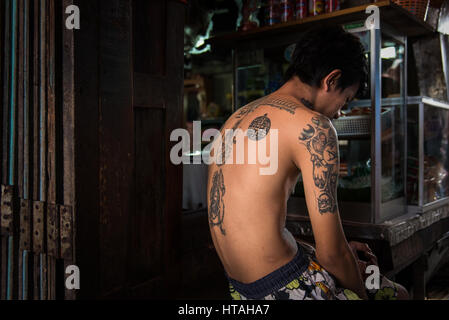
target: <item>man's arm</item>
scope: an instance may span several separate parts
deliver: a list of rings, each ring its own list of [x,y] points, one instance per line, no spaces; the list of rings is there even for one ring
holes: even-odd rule
[[[301,169],[304,186],[306,200],[315,240],[317,260],[329,272],[335,276],[340,285],[353,291],[363,299],[367,299],[366,293],[356,260],[344,234],[339,214],[337,200],[337,183],[339,168],[339,153],[336,132],[328,118],[314,114],[299,134],[293,147],[294,159],[295,164]]]

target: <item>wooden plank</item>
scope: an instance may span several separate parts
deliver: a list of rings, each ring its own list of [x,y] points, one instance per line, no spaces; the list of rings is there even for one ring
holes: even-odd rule
[[[167,26],[168,26],[166,43],[167,49],[167,61],[171,61],[167,65],[167,81],[165,94],[167,103],[165,121],[164,141],[166,141],[165,148],[165,162],[166,172],[164,208],[164,220],[165,232],[163,240],[164,244],[164,263],[165,267],[164,274],[166,278],[166,287],[169,288],[181,280],[182,270],[180,266],[181,254],[180,238],[182,233],[181,226],[181,215],[178,213],[182,211],[182,166],[176,166],[170,160],[169,154],[174,142],[170,142],[170,134],[177,128],[182,127],[182,117],[183,78],[184,60],[183,53],[184,41],[182,36],[184,28],[184,16],[185,6],[180,2],[167,1]]]
[[[80,30],[72,31],[64,30],[65,43],[73,43],[72,47],[68,47],[65,52],[64,69],[69,68],[72,63],[77,66],[82,64],[83,68],[78,68],[73,76],[73,82],[71,77],[73,70],[68,73],[64,73],[64,88],[65,102],[69,103],[64,114],[64,169],[65,173],[64,182],[64,205],[75,205],[73,219],[76,227],[73,231],[74,237],[73,251],[76,258],[75,263],[83,273],[83,289],[76,293],[77,297],[86,299],[98,296],[100,280],[98,276],[98,272],[100,261],[99,206],[99,182],[97,178],[91,179],[99,176],[99,117],[99,75],[97,71],[92,72],[99,69],[99,45],[100,23],[98,15],[101,10],[99,0],[79,0],[77,4],[83,16],[83,24]],[[66,289],[65,294],[66,299],[73,298],[75,291]],[[83,130],[77,129],[74,137],[74,124]],[[70,264],[71,261],[65,260],[64,265]],[[78,201],[72,203],[74,195]],[[76,181],[73,176],[76,171]],[[73,154],[73,161],[69,160]],[[76,37],[69,33],[75,33]],[[74,90],[74,96],[70,93]],[[69,140],[71,136],[75,138]]]
[[[62,36],[62,50],[61,54],[62,58],[61,64],[62,77],[60,81],[62,82],[62,99],[63,107],[61,111],[60,119],[62,128],[61,155],[62,156],[61,163],[62,170],[61,185],[61,196],[63,205],[70,206],[74,204],[75,194],[74,180],[75,164],[75,154],[74,150],[75,144],[75,135],[74,128],[75,110],[74,55],[74,32],[64,27],[65,19],[61,19],[59,23]],[[56,271],[62,281],[58,285],[56,289],[56,295],[68,300],[75,300],[75,292],[65,288],[65,268],[69,265],[76,264],[73,257],[74,253],[73,243],[74,239],[74,230],[72,230],[72,234],[69,238],[73,242],[69,243],[72,247],[72,258],[57,260]],[[65,17],[65,8],[73,4],[73,0],[63,0],[61,6],[57,11],[61,17]],[[60,238],[58,257],[63,258],[61,255],[61,228],[59,228]],[[74,226],[74,218],[72,215],[72,229]],[[61,215],[61,207],[58,205],[58,211]]]
[[[99,58],[101,62],[99,70],[100,74],[100,103],[99,107],[100,117],[99,127],[100,159],[99,189],[100,197],[100,250],[102,263],[99,270],[101,292],[106,292],[116,288],[124,289],[126,281],[126,246],[128,227],[128,213],[134,211],[132,197],[133,191],[134,117],[132,107],[132,62],[131,55],[132,49],[131,28],[131,0],[110,0],[107,9],[99,11],[100,22]]]
[[[23,41],[23,73],[24,77],[23,92],[23,98],[24,102],[23,109],[23,199],[21,205],[21,211],[23,206],[24,208],[20,215],[20,225],[23,230],[20,235],[22,252],[20,256],[20,263],[21,267],[19,271],[21,275],[21,281],[19,278],[19,287],[20,299],[26,300],[30,299],[30,293],[32,293],[32,265],[29,256],[31,248],[32,239],[31,220],[31,202],[29,201],[30,195],[30,167],[32,163],[32,150],[30,150],[30,135],[32,132],[30,129],[30,115],[32,115],[32,109],[30,90],[30,85],[32,81],[30,69],[30,54],[31,50],[30,41],[30,32],[31,28],[30,21],[30,0],[24,0],[23,7],[24,14]]]
[[[40,190],[39,201],[47,201],[47,150],[46,146],[47,142],[47,80],[47,61],[48,57],[47,53],[48,29],[48,0],[40,0],[40,58],[40,94],[39,98],[40,110],[40,125],[39,129],[40,137],[40,148],[39,152],[40,158],[40,174],[39,178]],[[41,254],[41,263],[40,267],[41,275],[41,299],[46,301],[48,292],[47,281],[47,260],[45,248]],[[45,220],[46,210],[43,210],[44,218]],[[43,225],[44,230],[47,228],[45,222]]]
[[[8,184],[15,187],[18,183],[19,160],[18,153],[19,113],[18,101],[20,96],[19,86],[21,78],[19,73],[20,59],[20,21],[21,1],[12,1],[11,38],[11,83],[10,106],[10,130],[9,135]],[[12,217],[13,221],[12,228],[12,232],[8,240],[8,278],[7,299],[17,299],[18,291],[18,268],[19,270],[18,251],[19,237],[17,228],[18,224],[18,214],[14,210],[17,206],[13,204],[13,213]],[[17,201],[17,188],[13,188],[13,203]]]
[[[29,299],[29,288],[30,268],[28,256],[28,253],[31,249],[32,238],[31,221],[31,201],[27,199],[20,199],[20,246],[19,265],[22,267],[18,269],[20,273],[19,280],[19,298],[23,300]]]
[[[30,68],[30,31],[31,27],[30,22],[30,0],[23,0],[24,21],[23,36],[23,88],[23,197],[25,200],[30,198],[29,190],[30,192],[30,166],[31,160],[30,156],[32,153],[30,149],[30,109],[32,100],[30,94],[30,83],[32,83]]]
[[[17,180],[18,194],[19,198],[23,198],[23,181],[24,147],[23,143],[24,141],[24,93],[24,66],[23,62],[24,52],[24,23],[23,0],[18,0],[18,53],[17,57],[18,67],[18,75],[17,79],[18,83],[17,88],[17,147]],[[18,260],[18,272],[19,298],[22,296],[23,272],[23,253],[19,245]],[[20,233],[19,235],[19,243],[20,241]]]
[[[40,165],[40,169],[39,182],[40,188],[39,201],[47,201],[46,191],[47,187],[46,158],[47,158],[46,145],[47,134],[46,119],[47,106],[46,101],[46,80],[47,74],[46,61],[47,53],[46,49],[47,37],[47,27],[46,23],[47,19],[47,0],[40,0],[40,39],[39,43],[40,57],[39,61],[40,75],[39,97],[40,119],[39,125],[40,147],[39,151]]]
[[[5,20],[8,14],[5,11],[7,5],[5,1],[0,1],[0,43],[3,45],[0,49],[0,99],[1,107],[0,114],[0,149],[1,157],[0,161],[2,165],[2,169],[0,171],[0,183],[4,182],[3,181],[3,147],[4,125],[3,121],[4,101],[4,95],[5,91],[4,84],[6,84],[6,75],[4,75],[5,59],[6,55],[5,38],[6,28],[5,24],[6,24]],[[3,290],[4,284],[3,275],[4,275],[2,266],[3,256],[2,252],[4,251],[3,244],[3,238],[0,233],[0,299],[4,299]]]
[[[1,263],[1,268],[0,273],[1,277],[0,298],[2,300],[6,300],[7,294],[7,278],[8,272],[7,274],[8,267],[7,269],[8,255],[8,237],[6,236],[2,236],[0,237],[1,245],[1,259],[0,257]]]
[[[65,271],[66,267],[74,264],[74,233],[73,235],[74,227],[74,220],[73,211],[71,206],[59,206],[60,220],[60,256],[63,260],[64,276],[64,299],[72,300],[76,298],[75,290],[70,290],[65,287],[65,277],[66,279]]]
[[[127,280],[130,286],[137,286],[143,281],[160,276],[164,268],[163,258],[164,254],[164,244],[163,240],[164,234],[164,203],[160,200],[164,198],[165,168],[164,161],[165,141],[161,138],[161,134],[164,130],[164,109],[135,108],[135,146],[135,170],[139,173],[135,178],[135,212],[129,212],[130,222],[129,230],[134,230],[129,236],[128,249],[130,253],[127,261],[128,265]],[[153,125],[148,126],[149,122]]]
[[[46,112],[47,119],[46,130],[47,138],[46,167],[47,177],[48,175],[46,201],[49,203],[56,204],[56,125],[55,118],[56,120],[55,99],[55,76],[56,78],[55,69],[55,7],[54,0],[47,0],[48,8],[47,20],[46,55],[46,61],[47,69],[46,67],[47,79],[46,87],[47,93],[47,108]]]
[[[44,226],[45,222],[44,217],[45,203],[40,201],[33,201],[33,251],[35,255],[34,262],[34,299],[36,300],[43,299],[43,285],[44,287],[42,271],[43,273],[43,266],[42,262],[43,258],[44,246],[45,245],[44,240],[45,235],[44,233],[45,229]]]
[[[47,103],[47,130],[46,177],[48,177],[47,185],[46,198],[49,208],[52,208],[53,220],[53,224],[56,220],[56,192],[57,188],[56,183],[56,124],[55,95],[55,80],[56,76],[55,63],[55,5],[54,0],[47,0],[47,7],[46,31],[47,35],[46,47],[47,83],[47,97],[46,95]],[[56,240],[52,240],[47,243],[53,245],[47,250],[48,258],[47,256],[48,299],[55,299],[54,293],[55,281],[55,266]],[[51,239],[50,236],[55,237],[57,225],[52,225],[47,222],[47,233],[49,236],[47,240]],[[47,221],[50,221],[51,217],[47,217]],[[50,214],[49,209],[46,214]],[[54,234],[49,234],[53,230]],[[52,227],[51,231],[48,227]]]
[[[56,299],[56,259],[59,255],[59,222],[57,206],[56,204],[47,203],[47,252],[48,274],[48,299],[52,300]]]
[[[2,185],[1,188],[1,234],[7,236],[11,236],[13,233],[13,186],[8,186]]]
[[[4,69],[3,76],[4,74],[3,89],[3,105],[2,112],[3,116],[2,137],[2,183],[6,185],[9,181],[8,180],[8,152],[9,122],[10,88],[10,80],[11,47],[11,12],[10,1],[5,1],[5,8],[4,43]]]
[[[2,299],[11,299],[12,272],[11,271],[12,255],[11,248],[12,250],[11,242],[13,227],[13,193],[12,186],[1,185],[1,223],[2,245],[2,268],[1,272],[2,276]]]
[[[74,137],[75,102],[74,69],[74,32],[62,26],[60,26],[62,30],[63,43],[62,60],[62,68],[63,76],[62,80],[63,100],[62,128],[63,144],[63,191],[63,203],[66,205],[73,205],[74,203],[75,190],[74,183],[74,161],[75,157],[74,150]],[[73,4],[73,0],[63,0],[60,15],[65,17],[65,8]],[[95,56],[95,48],[93,53]],[[95,75],[91,78],[95,79]],[[64,24],[64,19],[61,23]]]
[[[3,278],[6,290],[6,299],[16,299],[18,294],[18,275],[19,263],[18,254],[19,250],[18,245],[18,241],[19,237],[17,228],[18,224],[17,199],[17,189],[13,187],[15,186],[3,185],[1,187],[1,228],[4,239],[4,245],[7,250],[2,251],[2,260],[5,264],[2,269]]]
[[[24,51],[23,40],[24,26],[23,21],[24,17],[23,10],[23,0],[17,0],[18,10],[18,18],[17,55],[16,57],[17,61],[17,125],[16,123],[17,131],[17,179],[15,183],[18,188],[18,194],[19,198],[23,198],[23,155],[24,157],[23,148],[23,119],[24,97],[23,92],[24,86],[23,61]]]
[[[32,199],[40,199],[40,135],[39,131],[40,123],[40,106],[39,102],[40,90],[40,66],[39,62],[40,54],[40,0],[30,2],[33,21],[33,33],[32,37],[33,51],[32,67],[33,81],[32,91],[33,99],[32,98],[33,103],[30,116],[30,129],[32,136],[31,140],[32,144],[32,171],[30,176],[32,181]],[[40,300],[40,253],[35,251],[34,244],[33,242],[33,251],[30,258],[33,267],[32,267],[33,300]],[[33,221],[35,211],[33,203]],[[34,237],[34,230],[33,232],[33,239]]]
[[[40,199],[40,152],[39,154],[40,146],[40,132],[39,134],[40,120],[39,118],[40,114],[39,101],[40,89],[39,91],[40,83],[40,67],[39,61],[40,53],[39,49],[40,41],[40,34],[39,30],[40,26],[40,5],[39,0],[30,2],[33,8],[33,59],[32,63],[33,67],[33,116],[32,120],[33,130],[32,136],[33,154],[33,167],[32,174],[33,188],[32,199]]]

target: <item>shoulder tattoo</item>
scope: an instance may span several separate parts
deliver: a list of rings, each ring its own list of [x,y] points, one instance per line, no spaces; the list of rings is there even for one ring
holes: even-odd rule
[[[218,226],[222,234],[227,235],[223,227],[223,223],[225,210],[225,206],[223,202],[223,197],[225,193],[225,188],[223,174],[221,169],[220,169],[214,173],[212,180],[212,185],[210,190],[209,197],[210,203],[208,213],[209,224],[211,227]]]
[[[329,123],[327,119],[318,116],[311,119],[311,123],[306,126],[298,138],[300,142],[305,145],[310,155],[310,160],[313,165],[313,180],[315,185],[320,191],[317,199],[318,203],[318,207],[320,214],[331,213],[335,213],[337,210],[336,190],[337,186],[339,159],[337,141],[334,128]]]

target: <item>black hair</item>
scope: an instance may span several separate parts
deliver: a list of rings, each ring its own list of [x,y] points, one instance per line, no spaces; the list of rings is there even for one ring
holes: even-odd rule
[[[294,75],[298,76],[301,81],[311,86],[320,87],[322,79],[335,69],[339,69],[343,72],[337,83],[337,88],[343,90],[355,84],[359,83],[359,89],[356,95],[358,97],[363,96],[367,87],[368,71],[368,66],[364,47],[356,36],[345,31],[341,26],[334,26],[315,27],[303,33],[297,43],[293,53],[291,63],[284,76],[285,81],[290,80]]]

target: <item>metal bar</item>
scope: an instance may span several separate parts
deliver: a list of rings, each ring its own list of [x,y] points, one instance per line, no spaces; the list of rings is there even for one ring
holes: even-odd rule
[[[25,56],[24,47],[24,23],[23,0],[18,0],[18,41],[17,45],[18,49],[17,60],[18,67],[17,88],[17,174],[17,190],[19,199],[23,199],[23,175],[24,153],[24,147],[23,143],[24,133],[24,121],[23,123],[24,113],[24,70],[23,57]],[[20,299],[23,295],[22,291],[23,275],[23,253],[19,245],[18,252],[14,252],[14,254],[18,255],[18,296]],[[19,244],[21,235],[19,232],[18,234],[14,234],[14,236],[19,238]]]
[[[446,91],[447,95],[446,96],[447,100],[449,100],[449,68],[448,63],[449,55],[448,57],[449,45],[449,36],[445,34],[441,33],[440,34],[440,43],[442,60],[442,64],[443,70],[446,86]]]
[[[1,182],[6,185],[8,177],[8,145],[7,141],[9,124],[8,121],[9,117],[10,71],[10,47],[11,41],[10,26],[11,14],[10,1],[4,1],[4,26],[4,40],[2,46],[4,60],[3,77],[3,90],[2,113],[2,178]],[[0,253],[0,299],[4,300],[7,296],[7,280],[8,276],[7,272],[8,260],[8,236],[1,233],[0,238],[1,246]],[[3,209],[2,211],[2,217],[3,215]]]
[[[418,175],[419,173],[418,186],[418,204],[421,208],[424,204],[424,189],[423,191],[424,185],[424,102],[420,102],[418,108],[418,122],[419,130],[418,128],[419,144],[418,150],[419,160],[419,168]]]
[[[23,71],[24,75],[23,94],[24,98],[23,113],[23,187],[23,201],[28,201],[29,197],[30,180],[29,176],[30,172],[30,145],[29,141],[30,135],[30,128],[29,124],[30,116],[30,92],[29,88],[30,80],[30,72],[29,68],[30,58],[30,5],[29,0],[24,0],[23,7],[24,12],[23,45],[24,50],[23,61]],[[30,205],[28,202],[26,213],[20,213],[21,220],[20,224],[24,232],[20,236],[25,239],[21,242],[23,253],[21,254],[22,260],[22,280],[20,284],[21,288],[21,299],[28,300],[30,291],[30,271],[32,271],[32,266],[29,262],[33,261],[29,259],[29,252],[31,248],[31,226]]]
[[[231,113],[233,113],[237,110],[238,106],[238,80],[237,59],[237,49],[233,48],[235,49],[232,49],[232,62],[233,68],[232,66],[233,74],[232,95],[232,108]]]
[[[23,90],[24,86],[23,67],[23,58],[24,54],[23,47],[23,34],[24,30],[23,17],[23,0],[16,0],[18,7],[18,20],[17,22],[18,26],[17,49],[17,96],[16,100],[17,110],[17,120],[15,120],[17,129],[17,137],[16,141],[17,147],[17,179],[15,182],[18,188],[18,194],[19,198],[23,198],[23,111],[24,101]]]
[[[40,106],[39,121],[39,135],[40,145],[39,156],[40,160],[39,175],[39,188],[40,192],[39,197],[39,201],[46,202],[46,186],[47,182],[46,173],[46,158],[47,154],[46,145],[47,134],[46,123],[46,87],[47,83],[46,79],[47,75],[46,65],[47,49],[46,51],[47,41],[47,0],[41,0],[40,5],[40,25],[39,29],[40,35],[40,39],[39,43],[40,49],[40,89],[39,102]],[[44,248],[40,254],[40,299],[44,301],[47,297],[47,287],[46,276],[47,268],[45,250]],[[45,220],[45,209],[43,212],[43,220]],[[45,222],[42,227],[45,229]]]
[[[56,216],[56,194],[57,190],[56,181],[56,121],[55,98],[55,39],[55,5],[54,0],[48,0],[47,5],[47,56],[47,84],[47,138],[47,166],[46,171],[48,179],[47,184],[47,193],[46,198],[48,206],[47,214],[52,215],[47,217],[47,263],[48,271],[47,275],[48,281],[47,285],[48,289],[48,299],[55,299],[55,287],[56,277],[55,273],[57,245],[56,230],[58,226]]]
[[[3,152],[3,109],[4,105],[3,101],[4,87],[3,88],[4,81],[3,77],[4,73],[4,60],[5,56],[4,43],[4,38],[5,34],[0,31],[0,43],[3,45],[0,49],[0,102],[2,108],[0,112],[0,152],[4,153]],[[6,13],[5,10],[5,1],[0,1],[0,30],[3,30],[5,22]],[[3,285],[2,280],[2,248],[1,233],[0,236],[0,300],[2,297],[2,293],[1,295]],[[2,180],[2,170],[0,170],[0,184]]]
[[[404,189],[403,187],[404,199],[404,213],[407,213],[407,177],[408,155],[408,116],[407,111],[408,101],[407,103],[408,95],[408,37],[405,37],[404,50],[404,55],[403,66],[404,70],[403,74],[404,76],[402,80],[403,84],[403,91],[402,95],[404,99],[404,103],[403,104],[402,109],[404,128],[404,149],[403,178],[403,183]]]
[[[5,1],[5,5],[4,42],[4,66],[3,97],[3,110],[2,151],[2,183],[6,185],[8,182],[8,147],[9,117],[9,106],[10,84],[10,67],[11,53],[10,55],[11,37],[11,15],[10,0]]]
[[[32,117],[30,117],[30,124],[32,124],[32,162],[32,172],[31,176],[32,182],[32,199],[39,199],[40,189],[40,182],[39,184],[40,177],[39,173],[40,169],[40,162],[39,151],[40,147],[39,130],[39,116],[40,112],[39,107],[39,98],[40,74],[39,61],[40,53],[39,49],[40,29],[40,0],[30,1],[32,7],[33,27],[33,34],[32,38],[33,50],[32,70],[33,74],[33,84],[32,99],[33,103],[32,108]],[[32,281],[33,292],[32,295],[34,300],[38,300],[40,296],[39,284],[40,280],[40,265],[39,261],[40,259],[33,242],[32,250],[32,254],[30,254],[30,264],[32,264],[32,270],[33,276],[31,277]],[[33,204],[32,216],[33,214],[32,220],[33,222],[35,213]]]
[[[73,245],[75,229],[74,230],[75,217],[71,216],[72,229],[67,230],[63,234],[63,228],[68,228],[63,223],[63,214],[65,214],[67,220],[67,210],[73,205],[75,197],[75,187],[74,174],[75,170],[74,155],[74,139],[75,135],[74,130],[75,109],[74,62],[75,56],[74,31],[62,27],[62,39],[63,43],[62,48],[62,82],[63,98],[62,125],[62,140],[63,158],[62,163],[63,169],[62,186],[62,202],[65,206],[65,213],[63,206],[58,205],[58,209],[60,222],[60,235],[59,256],[62,260],[61,267],[65,270],[66,266],[74,264],[74,250]],[[66,289],[64,286],[62,290],[65,299],[75,299],[75,291]],[[73,0],[63,0],[62,6],[60,14],[65,15],[64,9],[68,6],[73,4]],[[61,274],[65,274],[64,270]]]
[[[371,128],[372,133],[371,138],[371,198],[372,208],[371,223],[377,223],[380,221],[381,199],[381,127],[381,120],[380,116],[381,106],[381,56],[380,58],[381,34],[380,29],[371,29],[370,35],[371,71],[370,69],[371,87],[371,99],[372,115],[371,119],[372,123]]]
[[[382,98],[381,101],[381,106],[399,105],[403,104],[403,97],[395,97],[393,98]],[[349,108],[360,107],[371,107],[372,101],[372,99],[363,99],[361,100],[357,100],[349,103],[348,106]]]
[[[29,199],[29,159],[30,155],[29,144],[29,109],[30,105],[29,100],[30,97],[29,92],[30,75],[29,68],[30,53],[29,40],[30,33],[29,16],[29,0],[24,0],[23,8],[24,12],[24,18],[23,22],[24,26],[23,41],[23,75],[24,73],[23,92],[24,101],[23,110],[23,126],[24,130],[23,135],[24,160],[23,167],[23,199]]]
[[[8,184],[12,186],[16,182],[17,146],[17,95],[16,97],[18,77],[17,73],[18,65],[17,61],[18,55],[17,53],[18,49],[18,4],[17,0],[11,0],[11,65],[10,63],[11,72],[9,116],[9,123],[10,127],[9,134],[8,171]],[[17,254],[14,249],[15,249],[16,238],[14,236],[13,229],[11,234],[8,238],[8,262],[7,295],[7,299],[11,300],[15,294],[14,278],[17,266],[16,261]]]
[[[31,249],[32,238],[31,225],[31,216],[30,212],[31,208],[31,202],[26,199],[21,199],[20,204],[20,249],[21,253],[19,259],[21,256],[22,268],[20,269],[21,275],[21,280],[19,283],[19,298],[23,300],[27,300],[29,291],[29,261],[27,252]]]

